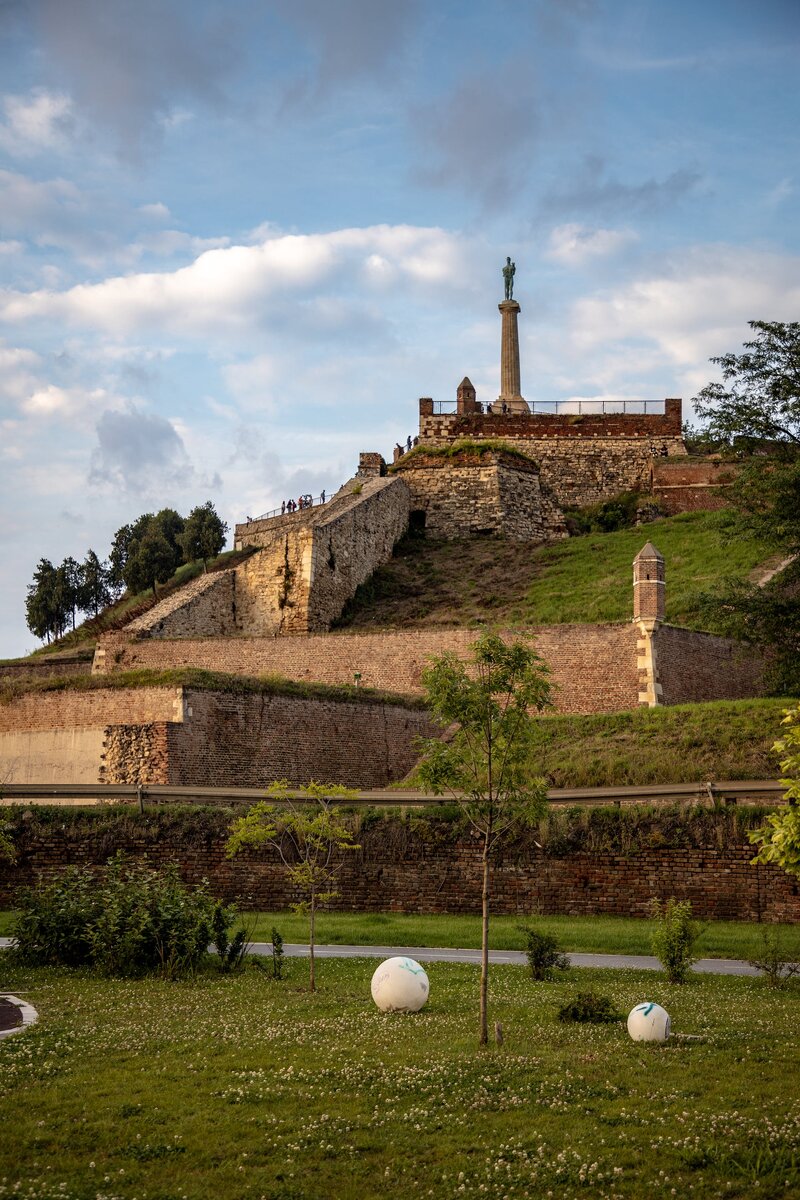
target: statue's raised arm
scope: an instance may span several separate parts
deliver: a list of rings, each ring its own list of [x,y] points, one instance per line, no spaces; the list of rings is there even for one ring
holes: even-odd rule
[[[502,269],[502,273],[505,285],[505,300],[509,300],[513,299],[513,291],[514,279],[516,268],[509,255],[505,265]]]

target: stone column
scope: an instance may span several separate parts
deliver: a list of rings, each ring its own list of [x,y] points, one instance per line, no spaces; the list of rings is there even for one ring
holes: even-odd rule
[[[502,318],[501,343],[501,388],[497,403],[501,406],[504,402],[511,413],[526,413],[530,410],[520,391],[520,365],[517,314],[521,311],[519,303],[513,300],[507,300],[498,305]]]

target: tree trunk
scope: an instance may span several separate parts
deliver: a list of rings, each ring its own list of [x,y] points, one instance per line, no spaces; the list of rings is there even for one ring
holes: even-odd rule
[[[488,830],[485,836],[482,859],[483,869],[482,898],[482,935],[481,958],[480,1001],[479,1026],[479,1040],[481,1047],[488,1044],[488,1025],[487,1002],[488,995],[489,949],[489,884],[490,880],[489,835]]]
[[[309,960],[310,964],[309,989],[312,992],[316,990],[315,977],[315,958],[314,954],[315,942],[315,898],[313,892],[311,896],[310,907],[309,942]]]

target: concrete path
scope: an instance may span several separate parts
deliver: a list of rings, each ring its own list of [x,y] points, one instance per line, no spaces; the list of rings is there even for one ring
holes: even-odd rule
[[[386,958],[399,955],[411,957],[420,962],[450,962],[479,964],[481,951],[474,949],[435,948],[391,946],[318,945],[314,951],[319,958]],[[583,968],[595,968],[661,970],[660,962],[653,956],[635,955],[570,953],[568,957],[572,966]],[[696,962],[693,969],[698,972],[725,975],[754,976],[760,973],[746,961],[733,959],[703,958]],[[526,955],[519,951],[490,951],[490,963],[526,966]],[[308,945],[285,943],[283,949],[286,957],[308,957]],[[262,956],[271,956],[272,943],[252,943],[249,952]],[[12,939],[0,938],[0,949],[9,948]]]

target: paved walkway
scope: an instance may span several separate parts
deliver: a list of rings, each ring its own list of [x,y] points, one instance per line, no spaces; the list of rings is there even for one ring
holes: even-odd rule
[[[480,949],[430,948],[395,946],[319,945],[314,950],[319,958],[349,958],[364,957],[381,959],[399,955],[411,957],[420,962],[437,962],[480,963]],[[661,965],[655,956],[636,955],[570,953],[568,957],[574,967],[651,970],[661,970]],[[696,961],[693,969],[700,973],[755,976],[760,973],[744,960],[713,958],[703,958]],[[526,966],[526,956],[522,951],[490,951],[490,963]],[[286,957],[307,957],[309,951],[307,945],[285,943],[283,949]],[[272,943],[254,943],[249,947],[252,953],[263,956],[272,955]],[[12,939],[0,938],[0,949],[9,947]]]

